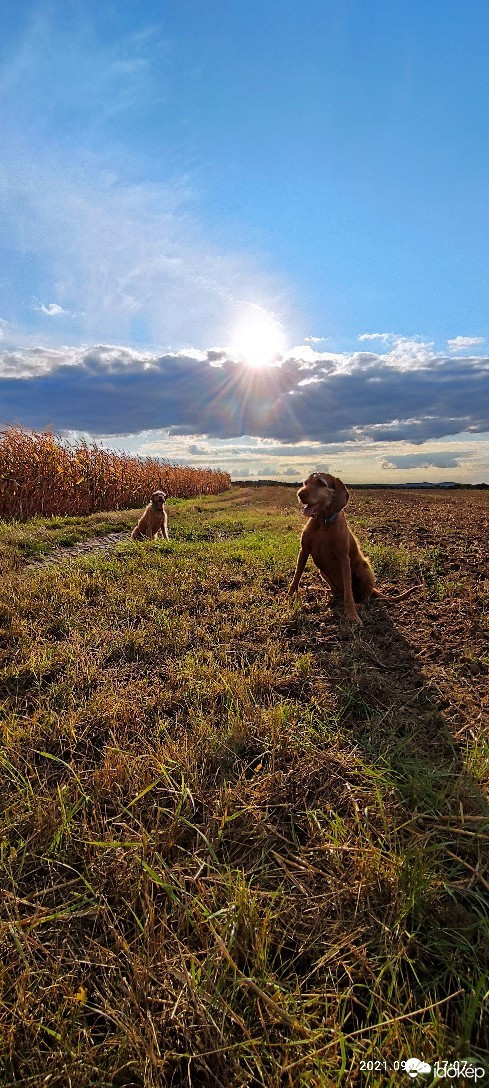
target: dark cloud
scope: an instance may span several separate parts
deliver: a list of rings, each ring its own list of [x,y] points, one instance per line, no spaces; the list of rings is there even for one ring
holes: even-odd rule
[[[206,355],[208,362],[218,362],[223,361],[226,357],[226,352],[219,350],[208,350]]]
[[[194,444],[190,444],[188,447],[188,452],[193,455],[206,455],[209,451],[205,447]]]
[[[86,431],[93,435],[134,434],[146,430],[166,428],[173,434],[233,439],[244,434],[273,439],[292,445],[297,442],[394,441],[403,439],[416,443],[469,429],[476,432],[489,431],[488,359],[428,356],[410,361],[405,351],[402,357],[361,352],[351,356],[311,354],[304,359],[288,357],[281,366],[256,371],[230,359],[222,352],[168,353],[159,357],[101,345],[84,352],[46,353],[45,348],[0,355],[0,421],[20,421],[26,426],[41,427],[49,423],[56,429]]]

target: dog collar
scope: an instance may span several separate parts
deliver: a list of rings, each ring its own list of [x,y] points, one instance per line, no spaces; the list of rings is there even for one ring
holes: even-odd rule
[[[339,513],[335,512],[333,514],[328,517],[323,519],[324,523],[324,524],[329,525],[333,523],[334,523],[337,518],[338,514]]]

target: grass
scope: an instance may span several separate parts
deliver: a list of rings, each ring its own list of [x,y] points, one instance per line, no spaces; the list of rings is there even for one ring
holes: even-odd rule
[[[0,566],[18,565],[18,561],[29,558],[38,558],[48,554],[54,548],[60,546],[70,546],[93,537],[102,537],[109,533],[127,531],[134,526],[136,520],[134,511],[118,511],[86,516],[63,518],[58,517],[46,519],[37,518],[25,523],[18,522],[10,523],[0,521]]]
[[[375,542],[371,509],[356,495],[352,521],[368,544],[379,577],[403,586],[423,578],[426,589],[394,611],[378,603],[365,610],[361,633],[353,632],[310,570],[299,605],[285,603],[285,592],[295,561],[300,524],[292,492],[276,487],[170,503],[170,542],[135,545],[126,538],[112,550],[30,567],[24,559],[63,540],[76,530],[84,539],[134,525],[135,513],[1,526],[3,573],[0,596],[2,826],[0,848],[2,920],[0,1071],[2,1085],[98,1086],[251,1086],[315,1088],[339,1084],[385,1085],[401,1074],[360,1067],[370,1060],[392,1064],[414,1055],[429,1060],[488,1055],[489,878],[485,866],[489,833],[487,742],[480,709],[485,673],[462,672],[451,642],[463,631],[470,660],[484,661],[477,649],[488,596],[469,570],[449,596],[438,593],[438,582],[451,578],[440,499],[424,495],[426,523],[441,526],[431,542],[413,545],[408,518],[402,533]],[[437,658],[429,627],[446,631],[443,659]]]

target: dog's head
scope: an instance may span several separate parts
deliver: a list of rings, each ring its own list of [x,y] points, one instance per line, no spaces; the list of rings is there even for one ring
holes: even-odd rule
[[[151,497],[151,503],[155,506],[157,510],[162,511],[163,509],[166,498],[167,497],[165,492],[159,490],[154,492]]]
[[[298,499],[303,506],[303,512],[305,517],[328,516],[337,513],[345,507],[349,499],[349,493],[342,481],[327,473],[315,473],[309,475],[297,493]]]

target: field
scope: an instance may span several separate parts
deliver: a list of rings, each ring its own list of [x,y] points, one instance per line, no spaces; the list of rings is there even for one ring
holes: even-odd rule
[[[337,1084],[385,1087],[410,1081],[394,1064],[414,1056],[429,1062],[470,1058],[482,1069],[489,1055],[488,983],[489,939],[489,739],[487,730],[489,493],[354,491],[349,519],[370,556],[380,584],[390,592],[421,582],[420,591],[398,605],[375,602],[362,610],[363,626],[353,630],[308,565],[299,602],[288,604],[284,594],[293,572],[302,522],[294,492],[279,485],[169,502],[170,542],[133,544],[126,535],[136,516],[128,512],[0,525],[1,828],[0,1084],[55,1088],[167,1088],[328,1088]],[[109,534],[107,546],[71,556],[66,548]]]
[[[230,474],[216,470],[192,468],[105,449],[101,446],[80,441],[71,444],[48,430],[36,432],[17,425],[6,427],[0,434],[0,519],[23,521],[39,515],[52,518],[58,516],[80,517],[109,509],[116,510],[146,504],[153,491],[163,488],[169,495],[187,498],[199,494],[218,494],[231,486]]]

